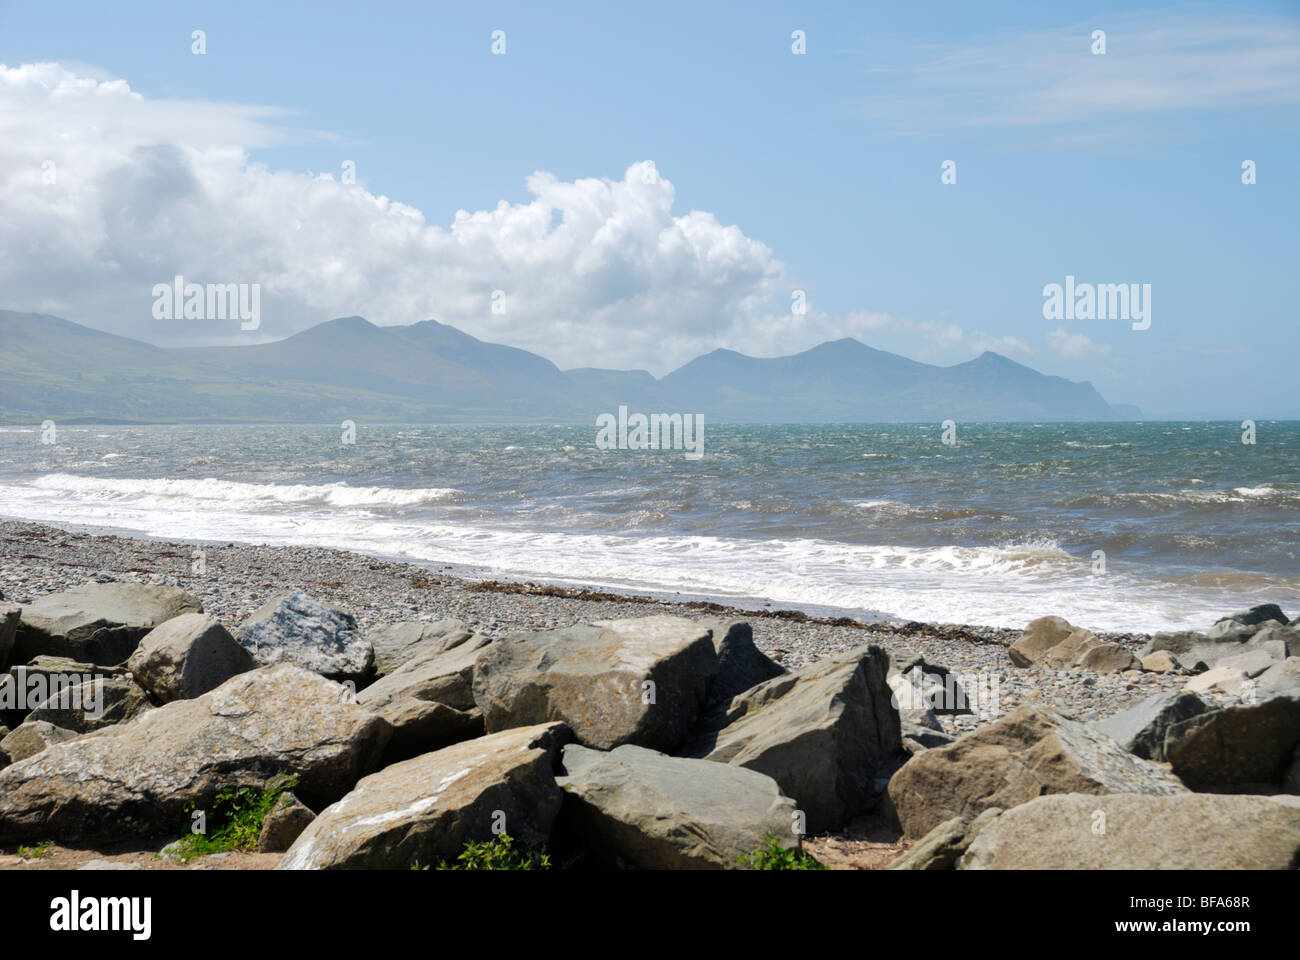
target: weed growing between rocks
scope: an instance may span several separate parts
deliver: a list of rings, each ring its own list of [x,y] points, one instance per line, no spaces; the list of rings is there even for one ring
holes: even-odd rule
[[[755,870],[827,870],[826,866],[801,849],[784,849],[770,833],[765,838],[767,846],[737,859]]]
[[[516,841],[507,834],[502,834],[490,841],[478,843],[468,839],[454,863],[443,860],[436,869],[441,870],[546,870],[552,867],[550,856],[541,848],[534,850],[515,846]],[[411,870],[429,870],[429,866],[416,861],[411,865]]]
[[[223,852],[243,850],[256,850],[265,818],[275,806],[281,795],[297,785],[297,777],[282,777],[275,780],[264,790],[245,788],[218,793],[210,811],[206,813],[208,831],[201,833],[190,833],[172,845],[168,852],[183,862],[202,856]],[[192,814],[195,806],[191,803],[186,812]]]

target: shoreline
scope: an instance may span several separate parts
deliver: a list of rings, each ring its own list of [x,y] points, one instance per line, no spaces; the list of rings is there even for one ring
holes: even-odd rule
[[[182,587],[198,597],[206,611],[233,631],[267,599],[293,587],[352,612],[362,632],[387,623],[457,618],[490,637],[521,630],[545,630],[581,622],[666,614],[690,617],[723,616],[750,621],[758,648],[791,671],[871,642],[893,652],[908,651],[959,674],[989,671],[1000,680],[1001,714],[1027,703],[1056,707],[1082,720],[1103,719],[1155,693],[1182,687],[1185,677],[1145,672],[1132,676],[1071,670],[1020,669],[1009,664],[1005,648],[1019,637],[1021,629],[917,622],[871,623],[777,609],[745,609],[708,600],[675,600],[623,594],[596,588],[562,587],[467,577],[436,564],[426,566],[330,548],[151,539],[99,533],[22,520],[0,519],[0,591],[8,601],[21,603],[92,580],[120,580]],[[944,716],[947,731],[958,735],[992,722],[987,716]],[[1097,637],[1137,652],[1148,638],[1143,634],[1097,632]],[[205,573],[191,570],[195,550],[203,550]]]

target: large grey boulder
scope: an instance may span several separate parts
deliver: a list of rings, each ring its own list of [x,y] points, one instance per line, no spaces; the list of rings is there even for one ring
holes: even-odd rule
[[[1255,692],[1258,697],[1269,697],[1282,695],[1300,697],[1300,656],[1292,656],[1262,672],[1255,680]]]
[[[288,663],[239,675],[217,689],[192,700],[177,701],[149,711],[130,722],[81,736],[0,771],[0,843],[50,838],[86,843],[183,833],[190,824],[188,805],[205,810],[221,791],[245,788],[265,789],[281,774],[299,778],[294,791],[308,803],[324,805],[338,798],[377,763],[391,731],[385,721],[348,702],[342,686]]]
[[[8,665],[15,641],[17,629],[22,609],[19,605],[0,601],[0,668]]]
[[[1300,697],[1278,696],[1252,704],[1233,705],[1194,716],[1171,726],[1166,735],[1165,752],[1174,772],[1187,783],[1199,787],[1234,785],[1276,785],[1281,783],[1300,738]]]
[[[80,733],[86,733],[125,722],[153,708],[144,689],[128,677],[103,677],[73,685],[51,693],[50,697],[28,715],[27,722],[45,721],[60,727]]]
[[[45,721],[30,721],[22,724],[4,736],[0,743],[0,749],[13,764],[41,753],[50,746],[76,738],[79,733],[55,725]]]
[[[1204,713],[1212,709],[1195,693],[1172,691],[1148,697],[1133,707],[1093,724],[1096,729],[1117,742],[1121,747],[1142,758],[1161,762],[1165,761],[1165,737],[1169,729],[1176,723]]]
[[[482,651],[492,641],[481,635],[474,635],[441,652],[438,647],[424,647],[401,666],[361,691],[357,698],[360,705],[386,719],[395,729],[385,756],[387,764],[484,734],[483,713],[476,707],[472,686],[474,666]]]
[[[873,644],[770,680],[735,698],[719,729],[705,728],[694,737],[687,751],[692,756],[752,769],[771,777],[805,814],[807,831],[813,834],[836,828],[873,805],[879,794],[877,781],[886,776],[903,758],[900,723],[886,678],[890,659],[883,649]]]
[[[787,672],[785,668],[773,661],[759,650],[754,643],[751,625],[745,621],[710,618],[701,618],[698,623],[710,630],[717,658],[717,672],[709,689],[709,703],[714,704],[729,703],[733,697],[758,684]]]
[[[323,811],[297,839],[279,863],[279,869],[409,868],[416,862],[429,866],[456,859],[466,841],[491,841],[495,827],[530,848],[546,843],[563,798],[554,776],[559,750],[569,735],[563,724],[545,724],[508,730],[455,745],[393,765],[360,781],[350,793]]]
[[[643,618],[600,622],[547,631],[515,634],[492,644],[477,659],[473,682],[474,700],[483,714],[487,732],[559,720],[568,724],[577,740],[587,746],[608,750],[627,742],[671,753],[681,745],[706,702],[708,687],[717,672],[717,657],[709,628],[681,617],[655,616]]]
[[[1186,792],[1184,784],[1161,768],[1126,751],[1115,741],[1086,724],[1066,718],[1054,710],[1024,706],[996,722],[967,735],[952,744],[916,754],[889,780],[888,793],[906,836],[920,838],[940,824],[955,817],[971,820],[988,808],[1008,809],[1047,793],[1145,793],[1164,795]]]
[[[252,656],[220,623],[202,614],[183,614],[164,623],[145,636],[127,661],[127,666],[138,683],[162,702],[194,698],[219,686],[227,680],[256,666]]]
[[[563,775],[556,778],[566,796],[560,822],[578,841],[585,858],[593,865],[613,866],[620,860],[638,869],[736,869],[742,866],[740,858],[764,847],[769,834],[787,849],[797,846],[795,806],[770,777],[748,769],[696,759],[676,758],[627,743],[607,753],[572,744],[563,748]]]
[[[374,662],[373,648],[359,633],[355,619],[351,614],[318,601],[299,590],[279,595],[260,607],[236,632],[235,637],[260,665],[292,663],[330,679],[359,685],[369,678]]]
[[[1234,622],[1246,626],[1261,625],[1269,621],[1273,621],[1285,625],[1289,620],[1277,604],[1263,604],[1220,618],[1216,624]]]
[[[413,658],[447,651],[470,639],[474,634],[461,620],[445,619],[436,622],[408,621],[382,625],[367,632],[366,637],[373,647],[375,674],[380,677],[387,675]]]
[[[1172,796],[1121,794],[1094,796],[1071,794],[1038,797],[1003,813],[979,830],[959,864],[959,869],[1186,870],[1266,869],[1289,870],[1300,861],[1300,797],[1236,796],[1188,793]]]
[[[199,600],[180,588],[129,583],[88,583],[82,586],[45,596],[23,607],[10,660],[15,663],[25,663],[43,654],[65,657],[94,664],[115,665],[126,660],[144,635],[165,621],[185,613],[202,612]]]

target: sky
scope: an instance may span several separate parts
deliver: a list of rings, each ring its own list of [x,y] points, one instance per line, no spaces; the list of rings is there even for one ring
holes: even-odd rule
[[[161,345],[234,344],[277,339],[332,317],[360,315],[382,325],[436,318],[481,338],[527,348],[560,364],[666,372],[718,346],[773,357],[846,336],[929,363],[956,364],[991,349],[1047,373],[1092,382],[1111,403],[1137,403],[1148,416],[1300,418],[1295,282],[1300,273],[1300,4],[928,3],[544,3],[518,4],[0,3],[0,309],[40,311]],[[261,325],[245,331],[237,320],[155,319],[153,287],[180,274],[187,282],[259,284]],[[1047,316],[1044,289],[1069,277],[1077,284],[1134,284],[1149,292],[1149,326],[1118,317]]]

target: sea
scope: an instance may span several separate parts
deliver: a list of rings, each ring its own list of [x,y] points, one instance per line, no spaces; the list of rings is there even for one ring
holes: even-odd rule
[[[1100,631],[1204,630],[1219,617],[1257,603],[1278,602],[1291,617],[1300,616],[1300,422],[1259,421],[1251,444],[1239,422],[961,424],[946,432],[940,424],[705,425],[703,455],[695,460],[680,450],[599,449],[594,426],[357,425],[353,437],[340,425],[57,425],[53,438],[38,426],[0,426],[0,516],[148,538],[330,546],[472,575],[863,618],[1017,627],[1048,613]]]

